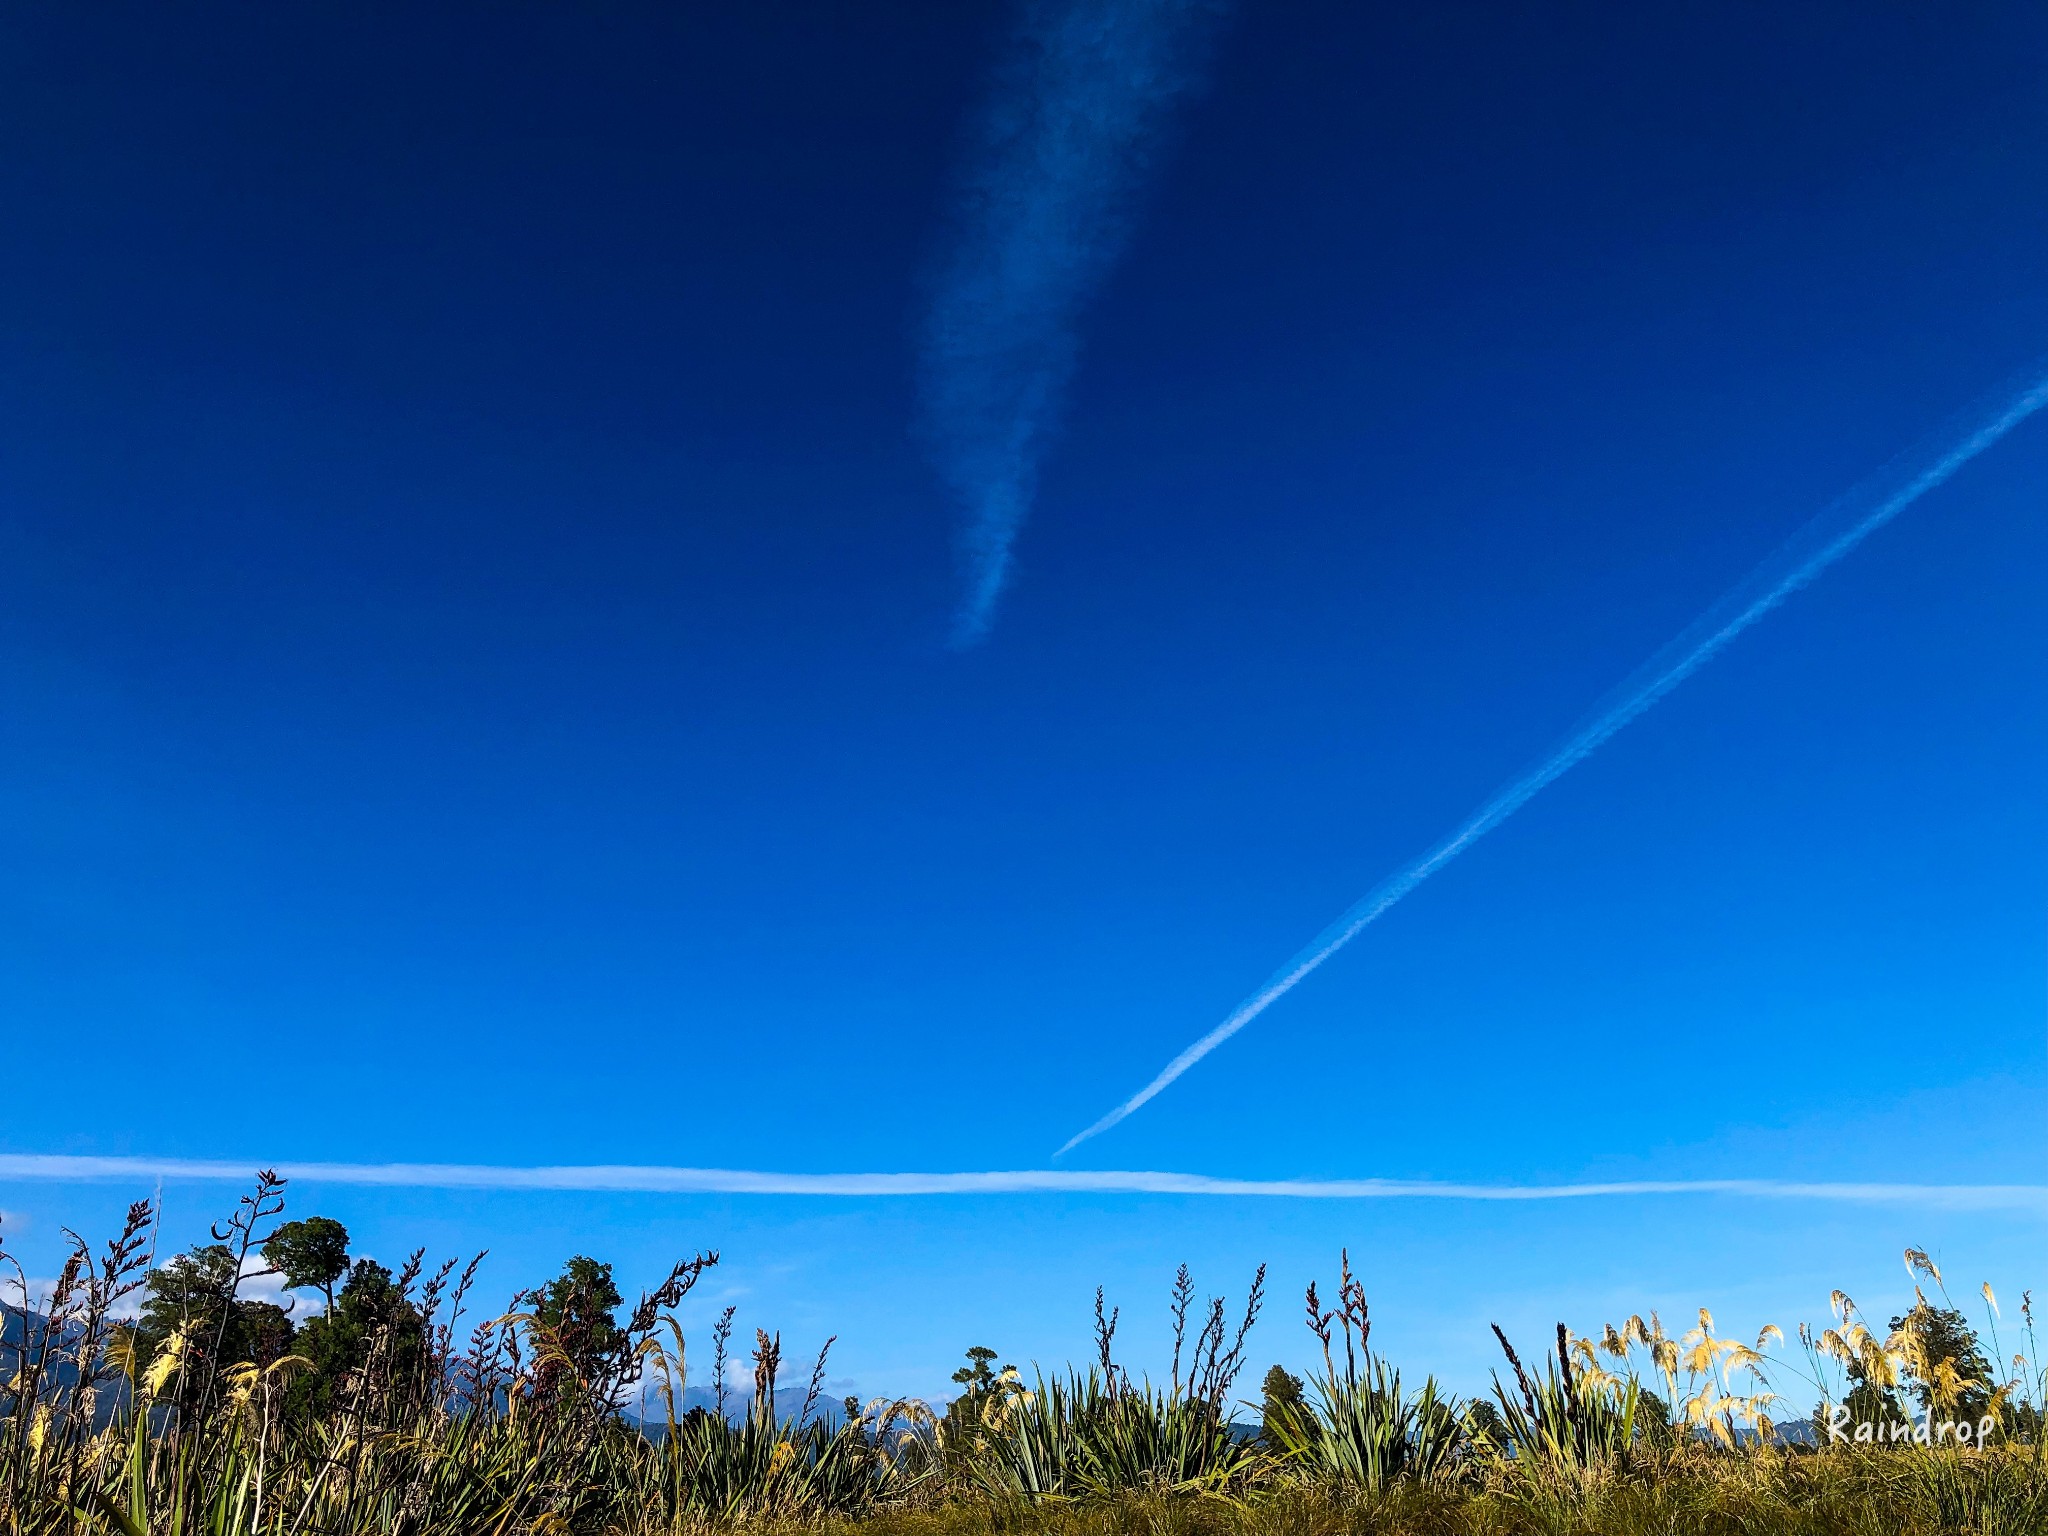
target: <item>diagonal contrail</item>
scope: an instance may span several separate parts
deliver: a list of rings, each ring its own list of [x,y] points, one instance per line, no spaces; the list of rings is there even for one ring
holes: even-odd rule
[[[1056,1158],[1134,1113],[1303,980],[1380,916],[1653,705],[1746,630],[1884,525],[2048,403],[2048,359],[2008,387],[1906,453],[1820,513],[1796,536],[1619,687],[1590,719],[1554,752],[1507,785],[1433,849],[1383,882],[1337,919],[1213,1029],[1178,1054],[1144,1087],[1059,1147]]]
[[[284,1162],[272,1171],[306,1183],[408,1188],[872,1198],[1042,1193],[1319,1199],[1422,1199],[1500,1202],[1677,1195],[1700,1195],[1926,1205],[1946,1208],[2048,1212],[2048,1184],[1937,1184],[1749,1179],[1646,1180],[1530,1185],[1374,1179],[1237,1179],[1161,1171],[1016,1170],[1010,1171],[816,1174],[638,1165],[505,1166],[471,1164]],[[0,1181],[245,1181],[253,1177],[254,1163],[214,1159],[0,1153]]]
[[[956,218],[956,235],[935,289],[921,345],[921,427],[939,471],[965,514],[959,538],[967,585],[954,626],[954,644],[969,646],[985,636],[1009,574],[1012,545],[1033,497],[1039,462],[1078,352],[1078,316],[1129,238],[1137,190],[1177,99],[1197,86],[1223,0],[1023,0],[1021,26],[985,113]]]

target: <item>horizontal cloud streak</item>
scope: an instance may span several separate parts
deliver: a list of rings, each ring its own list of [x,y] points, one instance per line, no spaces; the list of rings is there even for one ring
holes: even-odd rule
[[[2048,1211],[2048,1185],[1794,1181],[1751,1179],[1647,1180],[1522,1185],[1377,1179],[1237,1179],[1171,1172],[1050,1170],[814,1174],[636,1165],[504,1166],[470,1164],[286,1162],[268,1165],[287,1178],[313,1183],[410,1188],[867,1198],[1037,1194],[1159,1195],[1327,1200],[1419,1199],[1491,1202],[1694,1195],[1928,1205],[1952,1208]],[[258,1163],[214,1159],[0,1154],[0,1181],[247,1181]]]
[[[1025,7],[1024,22],[987,107],[957,215],[957,231],[925,324],[921,360],[922,428],[940,473],[962,508],[961,550],[968,584],[955,624],[955,642],[969,645],[984,636],[1009,573],[1012,544],[1034,494],[1040,457],[1075,362],[1079,312],[1129,236],[1135,193],[1174,101],[1198,80],[1220,6],[1212,0],[1040,0]]]
[[[1629,676],[1559,748],[1512,781],[1434,848],[1369,891],[1215,1027],[1174,1057],[1150,1082],[1059,1147],[1055,1157],[1119,1124],[1258,1016],[1419,886],[1649,709],[1739,636],[1919,499],[2048,403],[2048,365],[2037,364],[2027,375],[1913,448],[1829,506],[1672,642]]]

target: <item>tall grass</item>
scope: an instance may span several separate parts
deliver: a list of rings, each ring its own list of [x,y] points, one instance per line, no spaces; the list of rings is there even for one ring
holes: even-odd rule
[[[1117,1312],[1096,1297],[1096,1359],[1083,1369],[1003,1373],[942,1417],[919,1401],[819,1406],[829,1340],[794,1413],[776,1410],[782,1339],[758,1330],[745,1411],[724,1412],[730,1308],[712,1334],[717,1410],[683,1409],[687,1350],[675,1310],[718,1257],[694,1255],[616,1319],[531,1290],[494,1315],[474,1316],[475,1264],[428,1269],[417,1253],[389,1280],[392,1300],[341,1371],[311,1390],[315,1361],[251,1345],[263,1314],[225,1312],[283,1206],[283,1182],[267,1174],[215,1232],[217,1293],[195,1291],[166,1334],[148,1335],[130,1315],[153,1261],[154,1210],[140,1203],[103,1248],[79,1242],[37,1305],[10,1308],[0,1364],[0,1532],[8,1536],[578,1536],[669,1536],[718,1528],[858,1530],[865,1536],[1332,1535],[1340,1533],[1810,1533],[1821,1536],[2048,1534],[2048,1494],[2030,1300],[2021,1303],[2022,1348],[1981,1379],[1940,1351],[1940,1275],[1923,1253],[1908,1252],[1916,1305],[1882,1333],[1837,1292],[1833,1328],[1801,1331],[1803,1358],[1721,1337],[1708,1314],[1677,1340],[1653,1316],[1578,1337],[1563,1327],[1532,1367],[1497,1328],[1505,1368],[1489,1401],[1460,1401],[1427,1376],[1414,1388],[1373,1347],[1365,1290],[1345,1258],[1333,1306],[1309,1287],[1306,1318],[1323,1363],[1297,1395],[1267,1401],[1256,1434],[1233,1397],[1263,1300],[1262,1270],[1234,1323],[1220,1298],[1199,1309],[1185,1268],[1172,1288],[1173,1364],[1164,1384],[1131,1375],[1116,1359]],[[1774,1386],[1797,1376],[1829,1407],[1880,1401],[1893,1416],[1973,1404],[2003,1425],[1996,1444],[1790,1444],[1773,1432]]]

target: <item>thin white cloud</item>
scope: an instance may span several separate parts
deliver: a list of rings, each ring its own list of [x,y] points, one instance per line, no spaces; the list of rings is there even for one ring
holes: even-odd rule
[[[55,1276],[21,1276],[13,1274],[0,1274],[0,1305],[18,1309],[41,1310],[53,1294],[57,1283]]]
[[[996,89],[987,103],[955,216],[956,238],[933,297],[922,345],[922,418],[937,466],[961,504],[967,587],[955,625],[955,642],[972,645],[987,632],[1010,569],[1012,546],[1033,499],[1038,466],[1078,352],[1080,313],[1118,256],[1132,228],[1134,203],[1175,103],[1196,87],[1223,7],[1219,0],[1027,0]]]
[[[1590,720],[1550,755],[1507,785],[1438,845],[1367,893],[1218,1024],[1171,1059],[1147,1084],[1062,1144],[1056,1157],[1118,1125],[1269,1008],[1413,891],[1661,700],[1741,635],[1922,497],[2048,404],[2048,370],[2038,361],[2020,381],[2001,390],[1833,503],[1618,688]]]
[[[1949,1208],[2048,1212],[2048,1184],[1944,1184],[1754,1179],[1626,1180],[1554,1184],[1475,1183],[1385,1179],[1237,1179],[1158,1171],[1017,1170],[980,1172],[804,1173],[634,1165],[544,1166],[525,1167],[463,1164],[288,1162],[271,1165],[284,1177],[309,1183],[415,1188],[868,1198],[1032,1194],[1161,1195],[1338,1200],[1530,1201],[1687,1195],[1929,1205]],[[247,1182],[254,1174],[253,1163],[219,1160],[19,1154],[0,1154],[0,1181],[186,1180]]]
[[[0,1306],[39,1312],[46,1308],[53,1298],[57,1284],[56,1276],[23,1276],[10,1273],[0,1275]],[[114,1303],[108,1315],[122,1321],[132,1320],[140,1315],[143,1297],[138,1293],[131,1293]],[[69,1305],[75,1308],[81,1300],[80,1292],[74,1289]]]

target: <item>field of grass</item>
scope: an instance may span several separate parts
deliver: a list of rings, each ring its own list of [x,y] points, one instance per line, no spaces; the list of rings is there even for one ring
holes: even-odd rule
[[[1115,1358],[1116,1312],[1097,1297],[1095,1358],[1082,1367],[1022,1375],[976,1349],[945,1412],[918,1401],[821,1402],[822,1354],[800,1396],[784,1389],[780,1337],[756,1333],[750,1393],[683,1410],[690,1349],[673,1310],[718,1257],[694,1255],[628,1309],[604,1266],[583,1258],[496,1310],[473,1305],[471,1266],[350,1262],[338,1223],[283,1220],[283,1183],[266,1174],[206,1244],[158,1265],[150,1259],[154,1210],[138,1203],[121,1234],[97,1249],[80,1240],[55,1283],[9,1307],[0,1359],[0,1532],[197,1536],[615,1532],[625,1536],[740,1526],[880,1536],[1238,1536],[1342,1533],[2023,1533],[2048,1536],[2048,1478],[2030,1297],[2022,1300],[2011,1354],[1988,1285],[1981,1333],[1952,1302],[1934,1263],[1908,1250],[1914,1301],[1878,1328],[1837,1292],[1829,1325],[1738,1340],[1719,1335],[1709,1312],[1676,1336],[1653,1314],[1520,1350],[1504,1334],[1495,1391],[1468,1402],[1403,1374],[1373,1350],[1365,1293],[1345,1262],[1328,1304],[1312,1285],[1305,1300],[1322,1367],[1303,1381],[1274,1368],[1247,1398],[1248,1344],[1264,1301],[1261,1275],[1240,1307],[1198,1302],[1185,1270],[1169,1295],[1175,1352],[1164,1383],[1131,1377]],[[302,1324],[242,1288],[264,1270],[324,1294],[319,1313]],[[707,1379],[729,1380],[730,1310],[711,1333]]]

